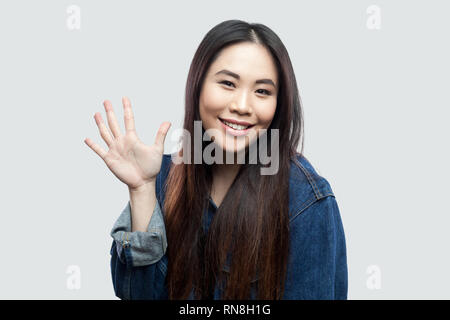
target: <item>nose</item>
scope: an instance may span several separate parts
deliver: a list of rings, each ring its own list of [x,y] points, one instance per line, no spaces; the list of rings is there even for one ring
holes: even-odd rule
[[[244,91],[240,92],[242,93],[236,93],[234,100],[230,103],[230,111],[234,111],[239,113],[240,114],[251,114],[252,110],[250,102],[248,98],[248,93]]]

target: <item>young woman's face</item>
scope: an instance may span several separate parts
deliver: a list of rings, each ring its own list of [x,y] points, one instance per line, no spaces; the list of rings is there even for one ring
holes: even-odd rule
[[[212,139],[223,151],[233,153],[244,150],[248,145],[258,138],[257,134],[260,129],[267,129],[270,125],[275,113],[277,104],[278,80],[276,66],[269,51],[262,46],[252,43],[239,43],[223,49],[217,58],[211,65],[205,77],[200,94],[199,110],[204,130],[215,129],[219,134]],[[231,121],[244,122],[251,126],[231,128],[222,121],[227,119]]]

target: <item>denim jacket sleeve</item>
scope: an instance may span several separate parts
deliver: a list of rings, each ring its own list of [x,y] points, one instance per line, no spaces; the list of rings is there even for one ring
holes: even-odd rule
[[[167,241],[163,217],[161,211],[160,206],[157,199],[155,208],[148,226],[147,232],[135,231],[131,233],[131,209],[129,201],[112,228],[110,235],[115,243],[115,247],[117,251],[117,255],[121,263],[127,264],[127,267],[135,267],[149,265],[155,263],[161,259],[167,248]]]
[[[123,300],[148,299],[167,299],[167,291],[164,285],[166,272],[165,265],[161,262],[164,258],[167,247],[167,242],[165,228],[161,208],[158,200],[157,202],[146,232],[137,231],[131,233],[131,208],[129,202],[115,223],[111,232],[112,240],[110,265],[113,285],[116,296]]]
[[[347,300],[348,275],[347,266],[346,243],[343,226],[338,206],[334,196],[326,196],[313,203],[294,219],[292,227],[292,248],[295,252],[292,256],[292,266],[287,292],[290,292],[284,299],[329,300]]]

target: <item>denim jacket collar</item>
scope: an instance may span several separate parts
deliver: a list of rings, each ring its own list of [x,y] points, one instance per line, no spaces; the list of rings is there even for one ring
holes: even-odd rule
[[[308,207],[315,202],[320,199],[334,194],[328,181],[320,176],[304,155],[297,154],[296,159],[291,161],[289,180],[289,217],[291,222]],[[162,206],[165,198],[165,188],[160,188],[166,180],[171,164],[171,154],[164,154],[161,168],[161,172],[158,176],[156,189],[158,190],[159,200]],[[210,205],[216,210],[217,208],[211,198],[209,198]]]

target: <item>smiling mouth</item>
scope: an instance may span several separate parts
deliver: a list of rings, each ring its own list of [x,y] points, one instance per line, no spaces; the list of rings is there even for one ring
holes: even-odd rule
[[[245,130],[250,128],[254,126],[254,125],[245,126],[232,123],[226,121],[220,118],[218,119],[225,125],[235,130]]]

